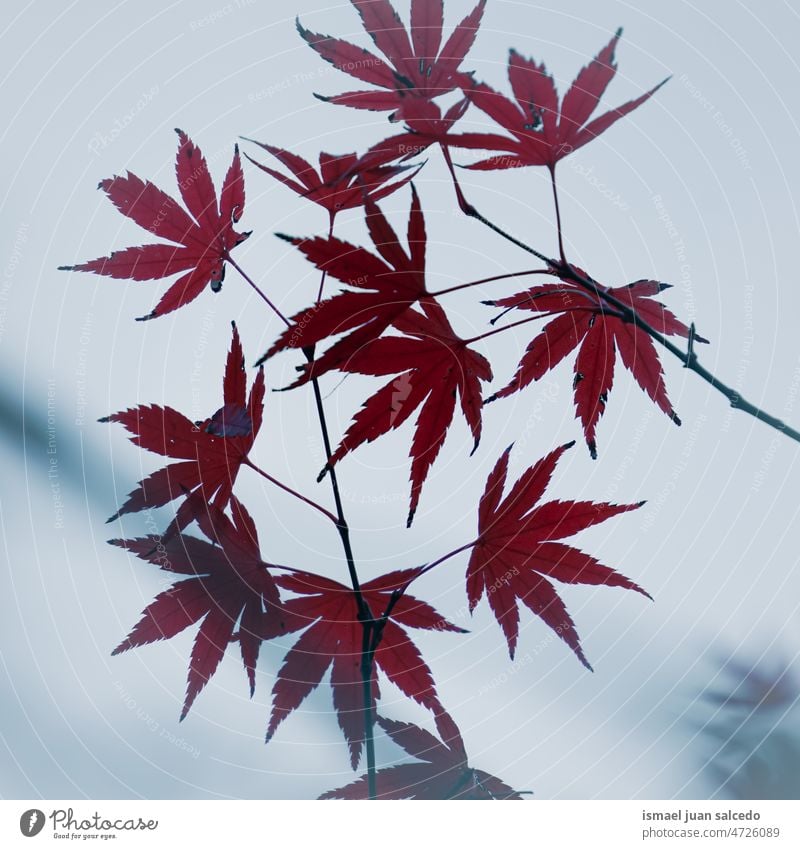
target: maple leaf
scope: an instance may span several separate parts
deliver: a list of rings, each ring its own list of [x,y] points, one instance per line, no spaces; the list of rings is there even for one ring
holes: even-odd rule
[[[344,456],[366,442],[370,442],[403,424],[416,410],[420,411],[410,451],[412,490],[407,526],[411,524],[427,475],[441,448],[455,411],[457,397],[474,439],[473,453],[480,440],[482,403],[480,382],[493,379],[489,362],[455,334],[441,306],[432,300],[423,303],[425,315],[410,309],[394,322],[394,327],[404,333],[406,337],[385,337],[369,342],[340,367],[342,371],[377,376],[398,375],[365,401],[320,477]]]
[[[612,387],[617,353],[642,389],[678,426],[680,422],[667,395],[660,360],[652,339],[645,331],[613,312],[613,307],[598,296],[567,280],[562,283],[537,286],[513,296],[486,303],[509,308],[519,308],[544,313],[562,313],[547,324],[528,346],[510,383],[487,400],[505,397],[539,379],[577,348],[578,352],[575,364],[574,393],[577,416],[581,421],[592,458],[597,456],[595,431]],[[598,290],[612,296],[634,311],[643,320],[661,334],[689,338],[690,330],[663,305],[651,297],[669,288],[669,284],[648,280],[640,280],[623,287],[605,287],[593,280]],[[707,343],[706,339],[695,334],[693,341]],[[575,269],[585,278],[590,279],[581,269]]]
[[[532,165],[547,165],[552,171],[559,160],[585,145],[649,99],[667,80],[663,81],[644,94],[589,121],[607,87],[616,73],[614,51],[622,32],[620,28],[611,40],[591,62],[581,70],[560,104],[554,81],[544,65],[523,57],[514,50],[510,51],[508,74],[515,101],[501,94],[483,82],[464,89],[470,100],[510,134],[512,138],[497,135],[492,139],[484,137],[483,148],[503,151],[499,155],[468,165],[472,169],[483,170],[502,169]],[[480,146],[476,141],[463,145],[470,147]]]
[[[365,158],[360,159],[355,153],[336,155],[321,152],[319,156],[319,169],[317,170],[303,158],[289,151],[267,144],[248,139],[272,155],[292,173],[293,179],[245,154],[253,164],[300,195],[316,203],[326,209],[331,217],[341,210],[354,208],[364,205],[366,201],[377,202],[407,184],[418,172],[419,168],[401,179],[390,182],[412,166],[394,165],[390,166]]]
[[[366,221],[371,237],[379,255],[331,236],[306,239],[281,236],[295,246],[320,270],[348,285],[350,289],[319,302],[293,316],[290,325],[256,364],[261,364],[279,351],[313,346],[330,336],[351,332],[334,344],[321,356],[303,367],[301,377],[290,389],[340,366],[364,345],[376,338],[414,303],[428,296],[425,286],[425,262],[426,240],[425,223],[418,195],[412,184],[412,200],[408,224],[408,252],[401,246],[397,235],[377,205],[368,200],[365,205]]]
[[[362,18],[363,25],[388,62],[361,48],[342,40],[314,33],[306,29],[297,21],[298,32],[324,60],[361,81],[384,90],[353,91],[331,97],[315,96],[324,101],[363,109],[393,112],[389,120],[399,120],[414,114],[419,100],[429,100],[460,88],[468,77],[459,68],[474,41],[485,6],[485,0],[480,0],[471,13],[466,16],[442,46],[443,24],[443,0],[411,0],[411,38],[389,0],[351,0]]]
[[[224,264],[232,250],[251,234],[234,231],[233,225],[239,221],[245,204],[244,182],[238,147],[224,181],[218,207],[216,193],[204,156],[183,131],[177,130],[179,138],[176,171],[179,188],[188,213],[171,197],[152,184],[130,173],[101,181],[99,185],[119,211],[148,231],[177,244],[160,243],[128,248],[82,264],[60,267],[60,270],[93,272],[100,275],[139,281],[172,277],[179,273],[183,275],[169,288],[152,312],[137,320],[145,320],[164,315],[194,300],[207,285],[218,292],[224,277]]]
[[[361,664],[362,660],[363,630],[355,594],[352,589],[330,579],[304,572],[276,577],[276,584],[299,595],[285,602],[286,610],[309,626],[286,656],[273,688],[274,703],[267,733],[268,742],[282,721],[319,685],[328,668],[332,665],[331,682],[337,718],[348,744],[354,770],[359,760],[364,737],[364,706]],[[405,593],[397,599],[383,628],[381,640],[374,656],[372,689],[373,703],[379,696],[377,670],[381,670],[403,693],[431,710],[441,710],[430,671],[419,651],[406,632],[405,627],[466,633],[439,615],[433,607]],[[422,571],[418,568],[395,571],[361,585],[362,596],[374,617],[380,617],[387,608],[394,591],[403,588]]]
[[[197,514],[198,525],[211,542],[183,534],[174,534],[168,539],[154,535],[132,540],[113,539],[110,543],[125,549],[168,572],[186,577],[158,595],[143,611],[141,619],[113,654],[175,636],[190,626],[202,623],[194,641],[189,668],[187,691],[181,717],[185,718],[195,699],[217,669],[229,643],[238,641],[252,696],[255,688],[255,670],[261,641],[284,634],[302,625],[281,607],[278,589],[266,563],[261,558],[255,524],[245,508],[234,495],[231,500],[232,520],[211,504]]]
[[[377,722],[391,740],[418,761],[380,769],[375,774],[377,799],[468,800],[521,800],[522,796],[499,779],[481,770],[470,768],[461,737],[453,721],[446,715],[437,716],[437,726],[446,742],[442,742],[429,732],[410,723],[394,721],[378,716]],[[319,799],[369,799],[369,778],[365,775],[346,786],[323,794]],[[449,728],[454,731],[448,736],[443,733],[445,716],[449,721]]]
[[[227,357],[223,386],[223,406],[205,422],[193,422],[173,408],[154,405],[142,405],[102,418],[101,422],[119,422],[133,435],[131,439],[136,445],[158,454],[181,461],[166,466],[142,480],[115,515],[107,521],[113,521],[123,514],[162,506],[179,497],[201,492],[205,502],[222,510],[227,505],[240,467],[246,460],[262,424],[264,393],[264,375],[260,369],[247,398],[243,352],[237,329],[233,324],[231,347]],[[187,497],[179,508],[168,534],[177,529],[183,529],[196,517],[200,502]]]
[[[375,144],[364,154],[363,161],[380,167],[396,160],[403,162],[420,154],[433,144],[438,144],[443,146],[454,145],[464,148],[483,149],[491,149],[498,138],[495,134],[479,133],[452,133],[453,127],[463,116],[470,102],[468,98],[464,97],[451,106],[443,115],[439,106],[431,101],[421,100],[415,101],[406,108],[404,118],[405,132],[382,140]]]
[[[508,467],[510,447],[503,452],[488,478],[479,506],[479,535],[473,547],[466,575],[466,584],[470,611],[474,610],[485,592],[490,606],[507,640],[510,655],[513,659],[518,638],[519,620],[518,601],[522,603],[538,616],[563,639],[587,668],[591,668],[582,650],[574,624],[551,581],[555,580],[570,584],[605,585],[634,590],[650,598],[640,586],[577,549],[563,544],[560,540],[617,515],[640,507],[644,502],[631,505],[566,501],[539,503],[561,456],[574,442],[555,449],[524,472],[503,499]]]

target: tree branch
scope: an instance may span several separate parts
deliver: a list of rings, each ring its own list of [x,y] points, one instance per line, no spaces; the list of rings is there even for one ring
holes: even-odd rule
[[[581,275],[568,263],[550,258],[520,240],[486,218],[464,199],[462,209],[468,216],[476,219],[513,244],[548,264],[561,279],[570,280],[593,294],[616,310],[621,319],[639,328],[683,363],[685,367],[694,372],[726,398],[732,407],[750,415],[800,444],[800,432],[741,396],[738,392],[725,384],[700,363],[691,345],[688,351],[683,351],[639,316],[636,311],[609,293],[594,281]],[[455,175],[451,165],[451,173],[455,182]]]
[[[497,275],[456,285],[445,289],[429,293],[429,296],[434,298],[476,286],[500,280],[514,278],[523,276],[543,274],[551,274],[550,269],[535,269]]]
[[[337,517],[320,505],[296,491],[272,476],[250,461],[248,457],[241,462],[252,469],[279,488],[290,494],[299,500],[312,507],[332,521],[335,525],[339,524]]]
[[[336,526],[343,546],[349,576],[363,628],[362,657],[362,678],[364,690],[364,721],[369,793],[370,799],[376,799],[376,769],[374,747],[374,720],[372,709],[372,670],[374,651],[368,650],[372,643],[374,622],[373,614],[363,596],[352,549],[349,526],[346,519],[335,468],[330,469],[330,479],[336,512],[336,516],[273,479],[254,465],[255,470],[286,490],[320,510],[332,520]],[[327,461],[331,460],[332,450],[321,390],[317,378],[312,378],[312,384],[322,439]],[[290,323],[256,284],[235,262],[231,261],[233,266],[288,327]],[[317,303],[322,298],[326,274],[323,270],[317,296]],[[304,355],[309,363],[314,360],[314,347],[303,348]],[[335,215],[331,213],[328,236],[332,235]]]

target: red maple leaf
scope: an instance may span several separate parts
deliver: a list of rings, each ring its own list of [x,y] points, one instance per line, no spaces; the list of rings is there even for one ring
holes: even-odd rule
[[[378,716],[377,722],[387,735],[409,755],[417,759],[415,763],[402,764],[378,770],[376,774],[376,795],[377,799],[470,800],[519,800],[523,797],[499,779],[481,770],[470,768],[461,737],[450,717],[445,714],[437,717],[437,728],[447,742],[442,742],[429,732],[410,723],[394,721]],[[319,799],[369,799],[369,783],[366,775],[346,786],[323,794]],[[449,735],[442,733],[445,727],[452,731]]]
[[[552,171],[558,161],[593,140],[620,119],[648,100],[667,80],[663,81],[646,93],[588,122],[615,73],[614,51],[622,32],[621,28],[595,59],[582,69],[560,104],[554,81],[544,65],[523,57],[514,50],[510,52],[508,72],[515,101],[497,92],[483,82],[464,89],[473,102],[514,138],[495,136],[493,140],[483,137],[483,148],[501,150],[501,154],[467,166],[479,170],[502,169],[532,165],[547,165]],[[477,146],[467,140],[464,146]]]
[[[577,416],[581,421],[591,456],[596,457],[596,427],[605,407],[613,382],[616,353],[644,391],[677,425],[681,424],[667,396],[662,368],[653,340],[646,332],[612,311],[613,307],[594,294],[571,282],[536,286],[519,294],[488,303],[509,308],[520,308],[542,313],[563,313],[550,321],[528,346],[511,382],[488,400],[505,397],[539,379],[577,348],[578,354],[575,364],[574,393]],[[671,286],[651,280],[640,280],[623,287],[605,287],[595,282],[599,291],[605,292],[635,311],[638,316],[661,334],[689,337],[690,330],[663,305],[651,297]],[[693,339],[698,342],[708,342],[695,334]],[[590,279],[582,270],[576,269],[583,276]]]
[[[369,342],[340,367],[342,371],[377,376],[398,375],[365,401],[322,474],[347,454],[366,442],[370,442],[403,424],[416,410],[420,409],[411,449],[411,499],[407,525],[411,524],[428,473],[440,450],[455,411],[457,397],[474,439],[474,452],[480,440],[482,403],[480,382],[492,380],[491,365],[482,355],[472,350],[454,332],[441,306],[430,300],[423,303],[426,315],[410,309],[394,322],[394,327],[407,335],[403,337],[385,337]]]
[[[211,504],[197,513],[197,521],[202,531],[212,542],[183,534],[174,534],[168,539],[153,535],[133,540],[110,540],[111,544],[121,547],[168,572],[187,577],[160,594],[143,612],[141,619],[113,654],[171,637],[202,621],[194,643],[189,667],[187,691],[181,719],[186,716],[194,700],[217,669],[229,643],[238,641],[252,696],[255,686],[255,669],[261,641],[295,630],[302,624],[281,608],[278,589],[266,563],[261,558],[255,524],[246,509],[235,497],[230,498],[233,521]]]
[[[459,68],[474,41],[486,1],[480,0],[471,13],[465,17],[442,46],[443,0],[411,0],[411,38],[389,0],[352,0],[362,19],[364,27],[388,62],[368,51],[342,40],[314,33],[297,24],[299,33],[321,57],[339,69],[360,80],[384,90],[354,91],[330,97],[316,96],[328,102],[377,111],[391,111],[390,120],[398,120],[415,111],[415,100],[429,100],[459,88],[468,77]]]
[[[348,743],[353,769],[357,767],[363,743],[364,729],[364,706],[361,664],[362,658],[363,630],[355,594],[352,589],[330,579],[309,573],[298,572],[276,578],[276,584],[299,595],[284,604],[287,610],[310,626],[287,654],[273,689],[274,702],[266,739],[271,739],[280,724],[320,683],[328,668],[332,665],[331,682],[334,702],[339,724]],[[465,633],[444,619],[430,605],[404,593],[396,602],[383,628],[381,641],[374,655],[372,691],[373,703],[379,696],[377,673],[378,668],[405,694],[431,710],[441,710],[431,674],[419,651],[406,632],[405,627]],[[387,608],[394,591],[405,587],[422,571],[418,568],[395,571],[363,584],[361,588],[363,597],[374,617],[380,617]]]
[[[218,205],[216,192],[203,154],[181,130],[176,130],[179,137],[176,170],[178,185],[188,213],[171,197],[152,184],[130,173],[101,181],[99,186],[122,213],[148,231],[175,244],[160,243],[128,248],[88,262],[72,266],[62,266],[61,270],[85,271],[116,278],[141,281],[182,275],[167,291],[152,312],[138,320],[145,320],[163,315],[193,301],[208,284],[217,292],[224,277],[224,264],[232,250],[250,235],[234,231],[233,226],[240,219],[245,203],[244,183],[238,147],[224,181]]]
[[[223,385],[224,406],[204,422],[193,422],[172,408],[155,405],[141,405],[99,420],[105,422],[119,422],[133,435],[131,439],[136,445],[163,456],[179,460],[155,472],[143,480],[109,522],[124,514],[162,506],[177,498],[201,492],[205,503],[224,509],[230,499],[234,483],[241,465],[245,462],[261,426],[263,414],[264,384],[263,370],[259,371],[247,397],[243,353],[237,329],[234,324],[231,347],[227,359]],[[201,502],[187,497],[178,510],[171,530],[185,528],[197,515]]]
[[[632,505],[616,505],[604,503],[561,501],[539,503],[560,457],[574,442],[554,450],[524,472],[503,499],[510,448],[504,451],[488,478],[479,506],[479,535],[474,544],[466,575],[466,584],[470,610],[474,610],[485,591],[490,606],[506,637],[510,654],[513,659],[518,637],[519,619],[518,600],[538,616],[564,640],[587,668],[592,669],[583,653],[574,624],[552,583],[553,579],[570,584],[606,585],[631,589],[650,597],[641,587],[584,553],[558,541],[614,516],[640,507],[644,502]]]
[[[376,164],[375,158],[360,158],[354,153],[335,155],[321,152],[319,156],[319,169],[317,170],[303,158],[289,151],[267,144],[248,139],[272,155],[292,173],[294,179],[245,155],[256,166],[291,189],[299,195],[320,205],[333,217],[337,212],[362,206],[368,200],[376,202],[389,195],[409,182],[419,169],[401,179],[389,182],[407,170],[410,166]]]
[[[452,132],[454,125],[463,117],[470,102],[468,98],[464,97],[451,106],[443,115],[437,103],[425,100],[415,100],[407,106],[404,114],[405,132],[382,140],[371,147],[364,155],[363,161],[378,166],[397,160],[404,161],[420,154],[433,144],[452,145],[464,148],[481,149],[492,149],[499,137],[495,134],[470,132],[457,134]]]
[[[412,200],[408,225],[408,253],[401,245],[395,232],[376,204],[369,201],[365,204],[367,226],[379,256],[335,237],[317,237],[309,239],[282,237],[299,248],[317,268],[351,287],[292,316],[292,322],[257,364],[288,348],[308,348],[331,336],[351,332],[331,346],[323,355],[303,367],[303,376],[292,386],[297,386],[332,369],[338,368],[364,345],[376,338],[412,305],[428,295],[425,286],[425,261],[426,241],[425,222],[418,196],[412,184]]]

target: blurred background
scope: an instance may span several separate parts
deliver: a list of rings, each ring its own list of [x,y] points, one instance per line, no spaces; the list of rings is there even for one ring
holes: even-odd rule
[[[172,317],[142,324],[165,284],[119,281],[55,270],[149,238],[94,189],[100,179],[130,170],[175,194],[173,127],[183,127],[204,151],[219,186],[239,134],[283,146],[307,157],[364,148],[390,132],[383,116],[324,104],[313,97],[359,87],[316,57],[295,32],[294,14],[309,28],[372,47],[349,3],[196,0],[17,4],[0,31],[0,73],[4,118],[0,131],[0,461],[3,588],[0,603],[0,795],[7,798],[307,798],[350,781],[345,745],[335,723],[329,687],[320,687],[264,746],[271,687],[289,641],[264,646],[252,701],[239,660],[231,651],[183,724],[178,722],[193,632],[113,658],[109,655],[167,581],[157,570],[106,544],[108,537],[146,533],[142,515],[105,525],[136,481],[161,464],[97,418],[140,402],[168,403],[197,420],[217,410],[231,318],[238,322],[249,363],[273,341],[281,328],[235,274]],[[405,530],[411,424],[342,461],[340,472],[358,560],[365,576],[426,562],[473,538],[476,500],[501,449],[514,440],[513,475],[556,445],[577,438],[548,491],[554,497],[649,503],[576,537],[575,543],[644,586],[656,601],[605,587],[562,589],[595,674],[526,610],[515,664],[484,601],[471,620],[466,612],[463,556],[422,580],[414,590],[471,634],[420,634],[417,639],[435,674],[440,694],[462,729],[473,764],[540,798],[798,798],[800,739],[798,517],[800,447],[742,413],[676,361],[664,358],[669,393],[684,426],[669,423],[621,369],[598,431],[599,460],[591,461],[573,416],[571,357],[543,381],[486,410],[484,439],[475,457],[464,422],[457,420],[426,484],[414,526]],[[505,92],[508,47],[547,62],[561,91],[622,24],[618,72],[604,103],[612,108],[673,75],[651,101],[558,167],[568,256],[607,285],[651,277],[675,284],[663,300],[713,344],[700,350],[705,365],[751,400],[796,426],[800,423],[796,188],[800,183],[798,12],[789,2],[708,4],[571,0],[543,3],[489,0],[480,34],[465,67]],[[242,225],[255,231],[236,258],[288,315],[312,301],[318,273],[273,232],[323,233],[325,216],[246,163],[247,205]],[[434,150],[416,181],[427,216],[429,280],[434,288],[532,266],[527,256],[458,212],[445,168]],[[328,525],[244,469],[238,489],[258,521],[265,559],[343,577],[339,540]],[[255,460],[279,478],[328,504],[328,485],[314,483],[322,453],[309,391],[270,395]],[[546,252],[556,251],[549,182],[543,169],[492,174],[462,172],[465,192],[481,211]],[[330,374],[323,384],[335,439],[378,381]],[[485,341],[499,388],[507,382],[531,333],[525,327]],[[457,331],[480,333],[494,313],[466,291],[448,301]],[[386,716],[431,724],[387,684],[381,709]],[[286,386],[296,363],[289,353],[269,363],[268,386]],[[410,195],[405,188],[382,206],[404,233]],[[338,233],[356,242],[367,239],[360,211],[341,216]],[[446,29],[472,8],[466,0],[447,0]],[[487,286],[481,297],[500,297],[523,287],[509,280]],[[461,124],[464,130],[488,129],[484,114],[472,109]],[[388,764],[401,753],[382,739],[378,758]]]

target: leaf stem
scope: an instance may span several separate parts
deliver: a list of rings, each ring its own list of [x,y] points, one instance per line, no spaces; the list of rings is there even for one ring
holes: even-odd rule
[[[322,299],[324,287],[327,276],[327,269],[322,270],[320,282],[316,301],[319,303]],[[329,240],[331,239],[333,232],[334,224],[336,213],[335,211],[329,211],[329,226],[327,235]]]
[[[292,495],[296,498],[317,510],[338,526],[339,523],[337,517],[335,516],[326,509],[312,500],[304,496],[287,485],[270,475],[247,458],[243,460],[243,464],[249,467],[279,488]]]
[[[518,320],[507,325],[492,330],[469,339],[465,340],[464,344],[468,345],[478,341],[483,340],[492,336],[503,332],[514,327],[545,318],[549,318],[559,313],[543,312],[527,318]]]
[[[386,608],[380,619],[381,628],[388,619],[397,603],[405,593],[413,582],[422,575],[430,571],[437,566],[458,554],[473,547],[477,544],[478,540],[474,540],[451,551],[429,564],[423,567],[412,577],[401,586],[393,591]]]
[[[440,146],[446,164],[450,173],[458,204],[460,208],[465,214],[470,215],[469,210],[473,208],[467,201],[461,189],[450,154],[448,145],[444,142],[440,142]]]
[[[290,322],[281,311],[229,254],[224,259],[230,263],[265,302],[276,315],[282,321],[288,326],[290,326]]]
[[[248,461],[244,462],[269,480],[317,509],[334,522],[342,543],[351,584],[364,631],[363,645],[369,648],[373,643],[375,619],[362,592],[353,554],[349,526],[346,519],[337,477],[335,469],[331,468],[329,473],[336,512],[336,517],[324,508],[284,485]],[[374,747],[374,720],[372,708],[372,670],[375,644],[373,649],[362,655],[362,677],[364,693],[364,715],[365,741],[370,799],[376,799],[376,769]],[[325,454],[328,462],[333,455],[321,391],[317,378],[312,378],[312,385]],[[232,265],[288,327],[290,323],[239,265],[229,258]],[[314,346],[302,349],[309,364],[314,358]],[[317,296],[318,303],[322,296],[326,275],[323,270]],[[331,213],[328,234],[332,235],[335,215]]]
[[[558,239],[559,253],[562,263],[567,264],[563,243],[561,218],[558,194],[555,173],[555,165],[551,165],[549,168],[556,218]]]
[[[430,297],[437,297],[455,292],[479,285],[496,281],[530,275],[545,274],[551,274],[551,269],[536,269],[502,274],[460,284],[438,291],[429,293]]]
[[[338,517],[337,526],[344,550],[351,583],[363,629],[361,665],[363,701],[364,729],[369,799],[373,800],[377,798],[376,780],[376,767],[374,743],[374,719],[372,707],[372,685],[374,653],[381,638],[373,645],[375,633],[375,623],[372,611],[362,593],[351,544],[349,526],[345,517],[336,470],[332,465],[329,472],[334,500]],[[325,453],[329,465],[333,453],[329,435],[320,386],[317,378],[313,378],[312,384]],[[313,361],[313,349],[303,349],[310,363]]]
[[[478,540],[474,540],[451,551],[424,567],[422,569],[416,577],[418,577],[430,571],[441,564],[460,553],[473,547],[477,544]]]
[[[311,380],[327,464],[330,468],[329,475],[338,519],[337,526],[345,554],[348,571],[362,627],[362,642],[361,665],[365,746],[367,763],[368,795],[370,800],[377,799],[376,778],[376,767],[374,743],[374,718],[372,708],[372,686],[374,653],[380,640],[380,636],[375,640],[375,623],[372,611],[362,592],[352,549],[349,526],[346,519],[338,482],[337,472],[330,462],[333,454],[321,390],[316,377]],[[317,304],[321,300],[327,273],[322,270],[317,299]],[[314,346],[302,349],[309,364],[314,361]],[[335,213],[331,213],[328,232],[329,239],[333,233]]]

